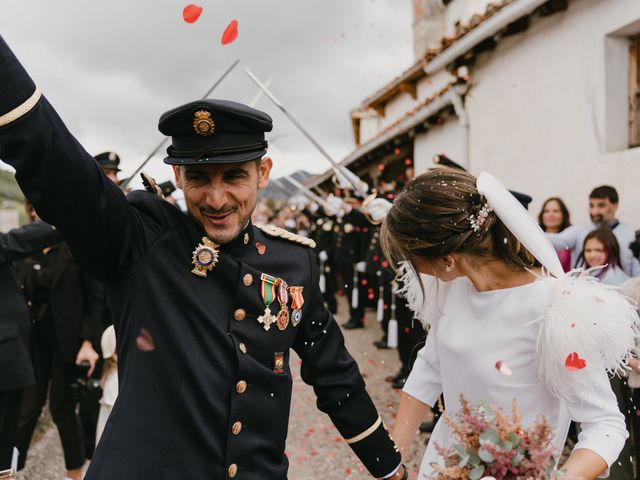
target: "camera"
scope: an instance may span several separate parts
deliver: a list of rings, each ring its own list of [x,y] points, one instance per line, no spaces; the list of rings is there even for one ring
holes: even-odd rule
[[[84,361],[75,366],[76,370],[74,378],[71,384],[71,388],[75,399],[77,401],[87,398],[93,398],[100,399],[102,395],[102,390],[99,379],[90,378],[88,374],[90,368],[90,364],[88,361]]]

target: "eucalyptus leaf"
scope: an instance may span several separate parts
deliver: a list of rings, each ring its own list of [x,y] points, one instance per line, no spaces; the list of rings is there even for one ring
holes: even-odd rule
[[[511,465],[514,466],[518,466],[522,461],[525,457],[523,453],[518,452],[512,459],[511,461]]]
[[[487,463],[491,463],[495,460],[494,456],[488,451],[481,447],[478,451],[478,454],[481,460]]]
[[[497,446],[500,444],[500,437],[498,431],[493,428],[489,428],[481,433],[479,437],[480,443],[484,443],[489,442]]]
[[[479,480],[482,476],[483,475],[485,470],[485,466],[481,465],[479,466],[474,468],[469,474],[469,479],[472,480]]]

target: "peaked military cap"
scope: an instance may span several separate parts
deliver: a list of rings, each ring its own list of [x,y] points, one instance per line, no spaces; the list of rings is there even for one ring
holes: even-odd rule
[[[158,127],[161,133],[171,136],[172,144],[167,150],[168,156],[164,159],[164,163],[177,165],[210,164],[223,164],[245,162],[263,157],[268,149],[264,133],[272,131],[272,118],[267,114],[240,103],[223,100],[200,100],[191,102],[164,113],[160,118]]]
[[[119,169],[120,157],[114,152],[104,152],[94,156],[97,162],[103,169],[108,170],[114,170],[120,172],[121,170]]]

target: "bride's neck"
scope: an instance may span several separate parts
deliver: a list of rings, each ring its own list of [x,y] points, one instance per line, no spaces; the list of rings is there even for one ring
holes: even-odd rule
[[[461,272],[468,277],[478,292],[482,292],[515,287],[531,283],[537,279],[536,275],[530,271],[515,271],[508,266],[505,262],[498,260],[492,260],[488,261],[483,261],[481,264],[466,262],[461,266]]]

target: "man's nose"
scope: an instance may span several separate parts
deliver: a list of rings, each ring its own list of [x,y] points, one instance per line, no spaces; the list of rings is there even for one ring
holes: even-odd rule
[[[226,205],[228,200],[228,196],[226,190],[220,186],[212,185],[209,189],[207,193],[207,202],[212,208],[217,210],[221,209]]]

